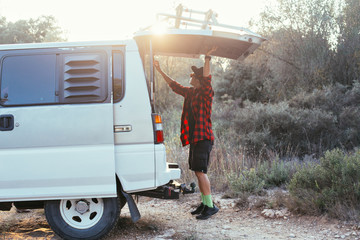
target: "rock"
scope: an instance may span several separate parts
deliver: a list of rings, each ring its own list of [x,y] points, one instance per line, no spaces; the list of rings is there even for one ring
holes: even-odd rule
[[[296,235],[295,234],[291,234],[290,233],[289,238],[296,238]]]
[[[274,218],[275,216],[275,211],[271,209],[264,209],[261,213],[261,215],[267,218]]]
[[[285,208],[286,209],[278,210],[268,209],[264,209],[261,213],[261,215],[267,218],[284,218],[289,215],[289,213],[287,209]]]
[[[320,232],[321,233],[325,235],[329,233],[329,230],[326,230],[326,229]]]
[[[158,236],[153,239],[156,240],[162,240],[169,239],[170,236],[170,238],[176,233],[174,229],[169,229],[167,230],[163,233],[164,234]]]
[[[225,224],[222,228],[226,230],[230,230],[232,228],[230,226],[226,225]]]
[[[173,229],[168,229],[170,230],[166,230],[162,236],[165,237],[171,237],[172,236],[177,232]]]
[[[284,216],[284,214],[280,211],[275,211],[275,217],[278,218],[283,218]]]

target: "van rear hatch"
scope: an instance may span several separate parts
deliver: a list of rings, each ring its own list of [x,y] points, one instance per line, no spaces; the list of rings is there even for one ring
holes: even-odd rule
[[[154,112],[155,86],[153,64],[153,56],[160,55],[180,57],[197,58],[214,47],[217,47],[215,52],[211,54],[215,56],[237,60],[243,60],[257,49],[265,39],[258,35],[208,30],[169,29],[161,34],[157,34],[151,31],[147,31],[137,32],[134,38],[136,40],[143,63],[148,72],[147,77],[150,97]]]
[[[217,50],[211,55],[231,59],[241,60],[247,57],[257,49],[265,39],[258,35],[254,35],[246,33],[240,33],[230,32],[202,29],[203,30],[183,29],[168,29],[160,34],[150,31],[141,31],[136,33],[135,37],[139,50],[143,54],[161,55],[196,58],[205,53],[213,47],[217,47]]]

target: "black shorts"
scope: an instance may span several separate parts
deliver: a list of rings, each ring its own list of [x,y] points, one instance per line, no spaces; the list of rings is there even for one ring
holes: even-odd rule
[[[189,169],[200,172],[207,173],[207,170],[209,162],[210,157],[210,153],[212,149],[212,144],[210,140],[203,140],[194,144],[190,144],[189,157]]]

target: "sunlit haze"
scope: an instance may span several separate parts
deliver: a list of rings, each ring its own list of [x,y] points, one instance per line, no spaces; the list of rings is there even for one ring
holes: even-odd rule
[[[149,26],[155,22],[157,13],[166,13],[175,14],[175,8],[180,4],[188,8],[196,10],[205,11],[211,9],[218,14],[218,21],[225,24],[247,27],[249,21],[253,18],[257,18],[264,5],[268,1],[262,0],[253,0],[249,1],[241,0],[182,0],[130,0],[126,1],[118,0],[105,0],[99,1],[85,0],[0,0],[0,15],[6,17],[7,21],[16,21],[20,19],[38,18],[42,15],[53,15],[57,20],[59,25],[65,32],[65,36],[70,41],[107,40],[131,38],[134,32],[142,28]]]

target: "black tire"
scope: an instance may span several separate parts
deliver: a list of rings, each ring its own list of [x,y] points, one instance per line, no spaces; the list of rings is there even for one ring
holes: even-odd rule
[[[59,236],[64,239],[98,239],[109,233],[118,221],[120,213],[120,202],[118,198],[110,198],[98,199],[94,198],[92,199],[64,200],[50,201],[45,202],[45,212],[46,218],[52,230]],[[84,210],[80,207],[86,207],[85,203],[89,205],[89,210],[82,214],[76,209]],[[101,206],[96,204],[101,203]],[[81,225],[83,221],[85,223]]]

